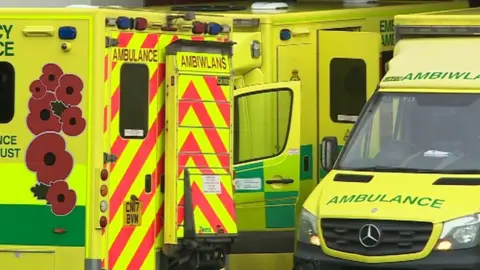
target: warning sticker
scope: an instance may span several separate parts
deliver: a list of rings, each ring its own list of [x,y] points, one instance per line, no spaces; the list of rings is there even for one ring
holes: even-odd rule
[[[235,186],[236,190],[241,191],[239,190],[250,191],[261,191],[262,189],[262,179],[260,178],[236,178],[234,181]]]
[[[202,176],[203,182],[203,190],[204,194],[220,194],[222,193],[221,189],[221,185],[220,176],[216,175],[204,175]]]

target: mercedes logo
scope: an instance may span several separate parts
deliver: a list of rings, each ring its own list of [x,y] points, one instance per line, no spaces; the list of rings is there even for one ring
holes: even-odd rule
[[[359,240],[362,245],[367,248],[372,248],[378,245],[380,241],[381,237],[381,232],[379,228],[372,224],[366,224],[360,229],[359,234]]]

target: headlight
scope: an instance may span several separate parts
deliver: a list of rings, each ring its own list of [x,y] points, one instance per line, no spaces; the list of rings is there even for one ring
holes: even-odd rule
[[[302,209],[299,222],[298,235],[298,241],[309,244],[320,246],[320,240],[318,236],[317,223],[317,217],[305,209]]]
[[[460,218],[445,222],[443,228],[443,230],[438,243],[436,247],[437,250],[442,250],[463,249],[470,248],[474,247],[478,245],[480,241],[479,232],[480,234],[480,213],[466,216]]]

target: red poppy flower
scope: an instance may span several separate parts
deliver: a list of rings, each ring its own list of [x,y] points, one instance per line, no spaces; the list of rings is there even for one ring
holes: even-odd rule
[[[80,108],[76,107],[69,107],[63,112],[61,116],[61,120],[63,123],[62,129],[65,134],[71,136],[76,136],[81,134],[84,130],[86,126],[86,122],[84,118],[82,116],[82,112]]]
[[[58,100],[62,101],[66,105],[77,105],[81,103],[82,97],[81,91],[83,90],[83,82],[78,76],[71,74],[66,74],[61,77],[59,82],[59,86],[56,90],[56,95]]]
[[[66,144],[63,138],[56,133],[45,133],[38,136],[31,142],[26,151],[26,164],[29,169],[37,173],[37,180],[49,186],[51,182],[67,178],[73,168],[73,158],[71,154],[65,150],[66,148]]]
[[[59,84],[59,80],[63,73],[62,69],[57,65],[52,63],[48,64],[46,64],[42,69],[43,74],[39,78],[49,91],[53,91],[57,88]]]
[[[46,197],[47,201],[51,206],[52,213],[56,215],[61,216],[67,215],[72,212],[75,207],[76,201],[76,194],[74,190],[69,189],[67,182],[61,180],[59,181],[53,182],[47,193]]]
[[[51,106],[51,102],[55,100],[55,95],[50,92],[46,92],[45,96],[40,99],[36,99],[33,97],[29,100],[29,104],[28,104],[30,111],[29,115],[27,117],[27,125],[29,129],[33,134],[37,135],[43,132],[49,131],[60,132],[62,126],[59,117],[53,114],[53,111]]]
[[[30,91],[32,94],[33,98],[37,99],[41,99],[42,98],[46,95],[47,89],[45,85],[39,80],[34,80],[30,85]]]

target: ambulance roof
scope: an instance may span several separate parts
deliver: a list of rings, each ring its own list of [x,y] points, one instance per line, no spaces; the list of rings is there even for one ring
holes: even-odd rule
[[[442,25],[457,26],[455,25],[463,26],[467,26],[480,25],[480,8],[471,8],[467,9],[463,9],[442,11],[423,13],[421,14],[403,15],[399,15],[395,16],[395,25],[409,25],[413,26],[418,25],[418,26],[425,25],[433,26],[437,25],[441,26]]]
[[[446,9],[460,8],[464,8],[468,6],[468,1],[413,1],[409,0],[405,1],[380,1],[374,2],[370,2],[366,4],[350,4],[343,1],[324,1],[288,3],[288,9],[262,9],[260,10],[251,8],[253,2],[240,2],[212,4],[201,4],[170,6],[161,6],[145,8],[149,11],[178,12],[194,11],[198,14],[207,15],[227,16],[238,18],[258,18],[263,21],[266,20],[282,23],[297,22],[306,22],[332,20],[344,18],[362,18],[376,16],[387,16],[409,11],[416,12],[426,12],[431,11],[434,6],[440,9],[442,2]]]

